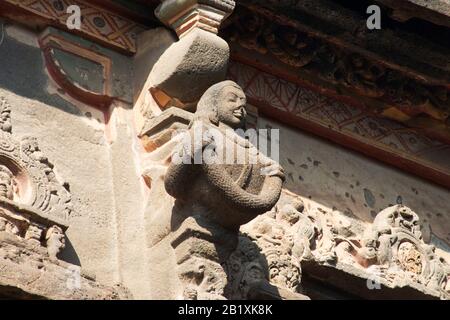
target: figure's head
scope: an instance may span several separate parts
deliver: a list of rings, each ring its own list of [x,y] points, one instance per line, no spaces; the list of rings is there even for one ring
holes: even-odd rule
[[[246,103],[246,97],[241,87],[233,81],[224,81],[210,87],[202,96],[198,104],[196,113],[194,120],[205,120],[215,125],[222,123],[234,129],[245,127],[245,121],[247,113],[245,109]]]
[[[0,196],[1,198],[5,198],[11,200],[13,199],[13,191],[14,193],[13,186],[13,175],[11,171],[5,166],[4,165],[0,165]]]
[[[45,238],[48,240],[51,238],[55,241],[58,241],[62,247],[65,243],[65,236],[63,231],[60,227],[55,225],[51,227],[47,230]]]

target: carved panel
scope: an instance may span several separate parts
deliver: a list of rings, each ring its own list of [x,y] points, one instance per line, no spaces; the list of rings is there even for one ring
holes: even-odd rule
[[[64,93],[81,102],[99,109],[107,115],[108,108],[114,100],[120,100],[132,104],[132,74],[130,70],[132,62],[129,58],[103,47],[95,46],[93,42],[77,37],[49,26],[39,37],[39,41],[48,73]]]
[[[258,107],[260,113],[325,137],[336,142],[394,165],[399,165],[398,156],[402,159],[400,169],[410,171],[414,174],[423,173],[423,177],[450,187],[450,168],[447,160],[450,156],[450,146],[435,139],[429,138],[403,125],[390,120],[375,116],[371,112],[353,107],[345,103],[331,99],[292,82],[284,80],[252,67],[233,61],[229,70],[229,77],[239,83],[244,89],[251,103]]]
[[[28,241],[47,248],[50,258],[55,260],[58,253],[64,248],[65,240],[64,232],[67,228],[66,222],[72,210],[71,197],[68,184],[59,182],[53,170],[53,165],[42,152],[35,137],[28,136],[18,140],[13,136],[10,116],[11,108],[5,98],[0,98],[0,203],[0,231],[6,232]]]
[[[272,211],[256,219],[244,227],[244,231],[261,248],[260,238],[271,239],[272,246],[277,243],[279,247],[291,248],[283,252],[298,268],[307,264],[309,273],[319,272],[319,266],[335,268],[353,276],[351,282],[361,278],[367,280],[366,294],[369,298],[372,282],[388,288],[402,288],[409,287],[423,294],[449,300],[450,294],[448,282],[450,278],[450,265],[443,257],[439,256],[434,245],[425,243],[422,238],[421,227],[418,215],[406,206],[398,205],[387,208],[378,213],[371,225],[351,219],[338,213],[317,206],[305,205],[299,196],[284,192],[279,202]],[[273,283],[283,279],[283,286],[288,287],[292,284],[287,277],[270,278]],[[278,251],[277,263],[283,265],[284,255]],[[276,275],[283,274],[283,268],[278,268]],[[355,288],[351,283],[344,289]],[[291,265],[289,274],[294,275]]]
[[[5,0],[6,3],[21,9],[28,13],[33,14],[52,22],[61,27],[66,28],[66,22],[70,15],[67,11],[68,6],[73,5],[79,5],[83,19],[80,32],[90,37],[112,46],[132,53],[136,53],[136,35],[145,30],[145,27],[125,17],[96,6],[87,1],[79,0],[60,0],[56,1],[48,0],[34,0],[30,1],[14,0]]]

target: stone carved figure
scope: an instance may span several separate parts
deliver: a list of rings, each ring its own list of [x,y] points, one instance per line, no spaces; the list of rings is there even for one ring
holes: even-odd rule
[[[165,185],[167,192],[178,200],[194,204],[203,209],[198,209],[199,213],[218,224],[229,229],[236,229],[258,215],[270,210],[275,204],[280,196],[282,183],[284,179],[283,171],[277,163],[259,152],[250,142],[236,134],[230,135],[230,129],[240,129],[244,127],[246,114],[245,107],[246,100],[244,92],[237,84],[231,81],[224,81],[209,88],[200,100],[191,129],[193,129],[198,123],[208,133],[211,128],[223,133],[223,144],[214,146],[217,157],[221,158],[229,149],[242,149],[247,154],[254,155],[258,158],[255,164],[224,163],[212,164],[203,163],[200,165],[183,163],[179,164],[171,163],[165,177]],[[204,150],[208,146],[214,145],[214,142],[207,138],[197,148],[187,155],[186,149],[192,148],[193,143],[187,147],[177,151],[179,159],[184,159]],[[270,175],[262,175],[260,170],[269,168]],[[188,134],[194,137],[194,130],[190,130]]]
[[[25,234],[25,239],[29,241],[38,245],[41,245],[41,239],[43,231],[43,227],[36,224],[31,224],[28,228]]]
[[[14,177],[12,173],[6,165],[0,165],[0,199],[13,200],[14,194]],[[11,234],[15,235],[19,235],[20,231],[17,225],[12,221],[11,221],[5,217],[0,216],[0,231],[4,231]]]
[[[18,227],[13,223],[7,219],[3,217],[0,216],[0,232],[2,231],[15,235],[19,235],[20,231]]]
[[[442,293],[444,297],[450,297],[450,264],[442,258],[437,256],[434,245],[429,245],[426,249],[427,257],[429,262],[426,266],[424,274],[424,283],[427,287],[436,292]]]
[[[13,175],[11,171],[6,166],[2,165],[0,165],[0,198],[2,198],[12,200],[13,198],[14,189],[13,180]]]
[[[422,239],[419,223],[419,216],[407,207],[399,206],[393,206],[381,211],[375,218],[371,228],[365,235],[362,240],[363,245],[370,250],[376,242],[377,260],[377,264],[390,266],[394,262],[393,254],[399,253],[393,251],[393,246],[398,243],[398,248],[400,252],[400,260],[402,268],[408,269],[405,264],[407,259],[404,255],[410,255],[409,251],[414,250],[413,244],[399,243],[400,239],[397,236],[405,234],[416,242]]]
[[[17,236],[16,241],[22,242],[23,245],[33,247],[47,247],[48,255],[52,261],[56,261],[56,256],[64,246],[65,238],[64,231],[67,227],[65,222],[72,209],[71,198],[67,184],[61,184],[56,177],[53,165],[40,149],[36,138],[30,136],[17,140],[13,135],[10,116],[11,108],[5,99],[0,98],[0,231]],[[14,175],[20,174],[20,179]]]
[[[292,254],[292,248],[294,244],[292,234],[289,233],[289,227],[291,227],[292,219],[286,220],[279,224],[275,222],[275,218],[280,218],[279,215],[274,217],[266,216],[255,222],[254,235],[255,241],[267,261],[270,283],[276,286],[288,289],[296,293],[300,283],[301,273],[299,266],[296,259]],[[286,216],[282,218],[288,218]]]
[[[239,243],[237,248],[230,256],[226,263],[227,273],[229,276],[228,296],[232,299],[244,299],[248,298],[249,292],[262,281],[269,280],[268,268],[267,264],[265,264],[259,249],[251,238],[243,235],[239,236]]]
[[[269,252],[275,248],[285,248],[277,252],[276,257],[281,267],[288,256],[293,264],[289,268],[292,275],[292,266],[305,267],[309,272],[316,266],[324,266],[353,272],[371,280],[375,272],[382,285],[391,288],[402,287],[407,284],[425,293],[444,299],[450,299],[449,290],[450,264],[438,254],[435,246],[428,244],[423,240],[419,216],[408,207],[401,205],[391,206],[378,213],[372,224],[366,224],[335,211],[325,210],[284,191],[282,197],[273,210],[259,217],[244,227],[245,232],[261,250],[261,254],[265,255],[270,271],[272,256]],[[274,284],[283,278],[276,272],[268,276]],[[285,279],[280,287],[289,288],[289,282]],[[239,252],[247,250],[244,246]]]
[[[37,167],[41,172],[45,174],[46,179],[45,192],[45,197],[42,202],[41,209],[45,211],[50,210],[54,210],[60,212],[60,216],[66,220],[72,211],[71,199],[67,182],[62,184],[56,178],[54,170],[54,166],[43,153],[40,148],[37,140],[35,137],[27,136],[22,139],[21,144],[21,150],[26,156],[33,160],[33,166]]]
[[[309,232],[302,233],[311,225],[307,225],[304,215],[304,202],[298,197],[291,199],[283,195],[274,208],[270,211],[252,221],[241,230],[247,235],[240,238],[238,249],[233,253],[233,257],[240,257],[240,267],[233,272],[235,283],[237,278],[242,290],[236,293],[249,292],[247,297],[278,299],[288,299],[303,300],[308,298],[301,293],[302,289],[300,285],[301,279],[300,256],[304,257],[308,251],[311,255],[308,242],[308,250],[303,245],[303,240],[309,242],[308,236]],[[312,233],[315,234],[314,227]],[[251,256],[246,252],[251,252]],[[250,270],[247,274],[246,270]]]
[[[46,244],[49,256],[52,261],[56,261],[58,260],[57,255],[64,249],[65,245],[65,236],[63,230],[59,227],[55,225],[55,226],[50,227],[46,232],[45,238],[46,242]]]
[[[382,210],[375,218],[371,226],[366,229],[359,242],[352,242],[348,240],[341,241],[336,248],[339,262],[367,269],[373,266],[379,268],[385,280],[395,285],[396,282],[405,279],[413,283],[420,284],[436,295],[448,299],[448,293],[445,289],[450,273],[450,265],[435,253],[435,246],[427,244],[423,241],[419,216],[408,207],[401,205],[395,205]],[[347,251],[341,249],[341,244],[350,244]]]
[[[202,292],[208,291],[212,298],[223,296],[227,281],[222,266],[227,260],[237,245],[239,227],[272,208],[279,198],[284,177],[282,168],[274,161],[259,152],[257,148],[246,139],[236,134],[233,130],[245,128],[246,109],[246,98],[242,89],[233,81],[224,81],[210,87],[204,94],[198,104],[197,110],[185,136],[173,155],[165,176],[165,187],[167,192],[176,199],[175,212],[180,225],[171,244],[175,248],[180,270],[186,270],[186,264],[191,266],[191,272],[183,271],[182,280],[184,284],[189,283],[189,288],[185,296],[207,298]],[[198,279],[198,262],[199,258],[203,267],[200,274],[208,274],[210,279],[221,279],[220,283],[212,281],[195,295],[191,283],[204,283],[202,279]],[[210,160],[195,164],[195,157],[202,153],[209,151]],[[235,157],[227,158],[228,150],[234,150],[235,154],[245,154],[244,161],[240,161]],[[201,132],[201,143],[195,141],[197,129]],[[189,254],[184,258],[183,250],[188,250]]]
[[[0,98],[0,129],[5,132],[11,132],[12,128],[10,116],[11,110],[5,98]]]

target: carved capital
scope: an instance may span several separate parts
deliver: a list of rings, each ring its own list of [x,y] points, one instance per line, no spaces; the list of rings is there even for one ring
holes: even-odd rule
[[[172,106],[180,107],[186,109],[195,104],[206,89],[212,85],[225,79],[230,53],[228,43],[217,35],[221,22],[230,15],[234,7],[234,1],[228,0],[185,0],[181,1],[167,0],[162,2],[155,12],[156,16],[165,24],[176,31],[180,41],[175,42],[163,53],[154,66],[148,79],[151,84],[149,89],[154,100],[162,110]]]
[[[156,10],[155,14],[162,22],[176,31],[177,35],[181,38],[189,32],[196,28],[199,28],[212,33],[217,34],[221,23],[231,14],[235,6],[235,2],[232,0],[185,0],[181,1],[169,0],[164,0]]]

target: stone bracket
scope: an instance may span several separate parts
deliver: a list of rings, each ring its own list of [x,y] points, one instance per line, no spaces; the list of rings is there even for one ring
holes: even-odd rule
[[[169,26],[174,30],[180,38],[182,37],[195,28],[199,28],[209,32],[217,34],[221,23],[225,19],[232,13],[235,5],[234,1],[230,0],[185,0],[181,1],[177,0],[166,0],[156,9],[155,14],[163,23]]]

